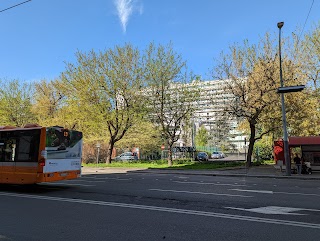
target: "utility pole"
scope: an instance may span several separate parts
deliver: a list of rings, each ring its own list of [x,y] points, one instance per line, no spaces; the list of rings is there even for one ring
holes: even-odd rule
[[[286,114],[284,97],[284,93],[280,93],[281,97],[282,111],[283,133],[284,153],[284,160],[286,167],[286,175],[289,176],[291,175],[291,162],[289,154],[289,149],[288,136],[287,129]],[[279,52],[280,72],[280,84],[282,88],[283,86],[282,68],[281,49],[281,28],[283,27],[284,23],[285,22],[279,22],[277,25],[279,29]]]

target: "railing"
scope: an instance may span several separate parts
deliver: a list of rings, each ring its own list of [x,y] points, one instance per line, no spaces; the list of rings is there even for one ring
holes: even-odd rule
[[[212,152],[221,151],[218,147],[201,146],[196,146],[196,151],[200,151],[212,153]]]

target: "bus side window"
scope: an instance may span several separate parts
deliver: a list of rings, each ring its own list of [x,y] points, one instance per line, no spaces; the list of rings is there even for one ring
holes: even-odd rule
[[[10,140],[5,143],[5,150],[4,148],[5,154],[5,160],[3,160],[7,162],[14,161],[15,157],[15,153],[16,145],[14,142],[14,140]]]
[[[30,157],[32,136],[26,135],[21,135],[19,138],[17,148],[17,157],[16,161],[20,161],[18,162],[25,161],[30,161],[31,158]]]
[[[5,155],[4,148],[5,150],[5,145],[4,141],[0,141],[0,162],[3,162],[5,160],[4,153]]]

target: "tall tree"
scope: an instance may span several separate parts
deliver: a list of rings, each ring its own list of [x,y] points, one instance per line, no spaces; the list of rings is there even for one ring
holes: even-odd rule
[[[307,76],[307,77],[313,88],[316,92],[319,99],[320,93],[320,51],[320,21],[310,32],[306,34],[304,40],[300,41],[299,37],[296,37],[296,46],[297,51],[299,51],[304,72]]]
[[[0,121],[1,125],[11,125],[21,127],[29,123],[33,123],[37,120],[32,113],[31,110],[33,98],[33,88],[31,83],[23,83],[16,80],[11,80],[1,81],[0,79],[0,86],[1,84],[0,93],[0,103],[1,101],[0,110]]]
[[[140,52],[127,43],[124,47],[117,46],[113,49],[109,49],[105,51],[97,53],[94,50],[88,53],[76,52],[77,64],[68,63],[66,69],[63,73],[60,88],[68,99],[68,103],[78,109],[82,116],[79,120],[81,125],[94,130],[100,130],[99,134],[102,141],[107,137],[108,139],[108,150],[106,163],[111,163],[111,157],[113,148],[115,143],[123,138],[127,131],[132,127],[140,113],[142,103],[140,91],[143,83]]]
[[[161,133],[157,127],[152,123],[150,121],[144,120],[134,125],[133,128],[130,128],[124,138],[119,141],[116,145],[117,149],[119,147],[123,149],[127,148],[138,147],[140,150],[140,154],[143,153],[148,153],[152,152],[159,151],[162,143],[161,137]]]
[[[62,125],[62,124],[66,127],[64,121],[59,117],[59,113],[64,106],[63,101],[63,94],[54,86],[59,80],[51,81],[42,80],[34,85],[35,90],[34,95],[34,103],[32,109],[34,114],[37,118],[39,124],[44,126],[57,125]]]
[[[201,126],[198,131],[195,137],[195,140],[196,146],[206,146],[208,144],[208,140],[209,136],[208,132],[205,127]]]
[[[166,140],[169,147],[168,164],[170,167],[172,164],[172,147],[179,139],[181,131],[183,125],[193,113],[195,107],[194,102],[198,93],[195,87],[190,83],[193,78],[188,73],[186,63],[181,56],[174,51],[171,44],[166,46],[160,45],[156,47],[152,42],[146,52],[144,60],[145,74],[145,79],[149,82],[145,92],[149,99],[148,107],[153,121],[161,127],[162,134]]]
[[[215,73],[219,79],[226,79],[225,86],[225,91],[235,97],[234,98],[227,110],[231,115],[237,117],[241,120],[246,121],[249,127],[249,140],[248,153],[246,162],[247,166],[251,166],[251,161],[254,143],[265,135],[279,128],[280,118],[280,98],[276,91],[279,84],[279,59],[277,53],[276,39],[271,39],[269,34],[266,34],[265,38],[260,40],[257,45],[250,45],[248,41],[244,41],[244,45],[234,45],[230,47],[230,53],[226,54],[222,53],[221,60],[217,65],[215,69]],[[299,66],[288,57],[288,54],[283,54],[283,67],[285,75],[284,79],[285,85],[298,84],[303,84],[305,80],[299,74]],[[257,127],[260,130],[257,132]],[[265,126],[263,123],[267,123]]]

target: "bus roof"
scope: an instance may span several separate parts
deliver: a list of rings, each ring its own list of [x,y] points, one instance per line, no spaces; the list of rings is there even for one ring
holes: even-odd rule
[[[21,130],[36,129],[40,129],[44,128],[42,126],[36,127],[10,127],[4,126],[6,127],[0,126],[0,132],[3,131],[12,131]]]

